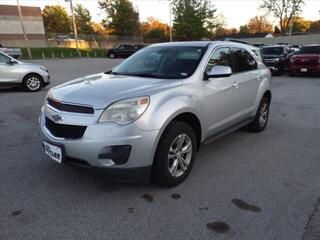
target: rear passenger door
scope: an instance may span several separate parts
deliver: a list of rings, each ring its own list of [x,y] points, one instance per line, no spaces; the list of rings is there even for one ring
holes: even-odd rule
[[[245,118],[251,116],[254,109],[255,101],[257,96],[259,76],[259,73],[257,61],[254,58],[246,49],[242,48],[236,48],[231,48],[232,56],[234,64],[234,76],[237,83],[237,97],[238,101],[234,103],[236,108],[241,111],[237,114],[241,118]]]

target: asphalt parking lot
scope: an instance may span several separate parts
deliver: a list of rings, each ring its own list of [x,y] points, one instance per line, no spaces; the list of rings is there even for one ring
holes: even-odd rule
[[[83,169],[56,164],[44,156],[38,133],[37,117],[48,87],[37,93],[27,93],[16,90],[0,90],[0,239],[6,240],[21,239],[143,239],[208,239],[271,240],[320,239],[320,208],[319,204],[320,190],[320,78],[283,76],[274,78],[270,121],[267,130],[259,135],[240,130],[202,147],[190,176],[184,183],[175,188],[165,189],[149,184],[123,184],[109,181],[102,175]],[[57,60],[35,61],[46,66],[51,73],[53,86],[77,77],[107,70],[121,61],[106,59],[83,59],[79,60]]]

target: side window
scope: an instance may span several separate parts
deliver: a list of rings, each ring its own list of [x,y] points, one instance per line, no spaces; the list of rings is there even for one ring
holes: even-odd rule
[[[216,50],[215,51],[212,55],[205,70],[207,73],[210,72],[213,67],[217,65],[224,66],[228,66],[232,68],[233,69],[232,61],[231,58],[231,54],[229,48],[224,47]]]
[[[240,48],[232,48],[232,50],[235,62],[235,72],[240,72],[249,71],[257,69],[257,63],[253,57],[252,58],[251,54],[244,49]]]
[[[4,55],[3,56],[0,52],[0,64],[5,64],[9,62],[10,58],[9,58]]]

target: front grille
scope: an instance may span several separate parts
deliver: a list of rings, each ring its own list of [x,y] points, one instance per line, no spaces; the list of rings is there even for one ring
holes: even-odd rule
[[[46,128],[50,131],[52,135],[59,138],[72,139],[78,139],[82,138],[85,132],[87,127],[86,126],[68,125],[62,124],[58,124],[54,122],[48,118],[46,118],[45,121]]]
[[[57,101],[50,99],[48,99],[48,104],[58,110],[64,111],[67,112],[79,113],[88,114],[92,114],[94,113],[94,109],[91,107],[82,106],[70,104],[61,103]]]
[[[297,65],[308,66],[312,66],[317,65],[319,64],[318,60],[313,59],[309,60],[307,60],[295,59],[293,63]]]

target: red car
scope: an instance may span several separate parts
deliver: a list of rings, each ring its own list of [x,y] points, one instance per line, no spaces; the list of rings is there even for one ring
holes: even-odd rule
[[[306,45],[300,49],[300,51],[290,58],[289,71],[289,75],[294,76],[292,75],[303,74],[320,75],[320,45]]]

